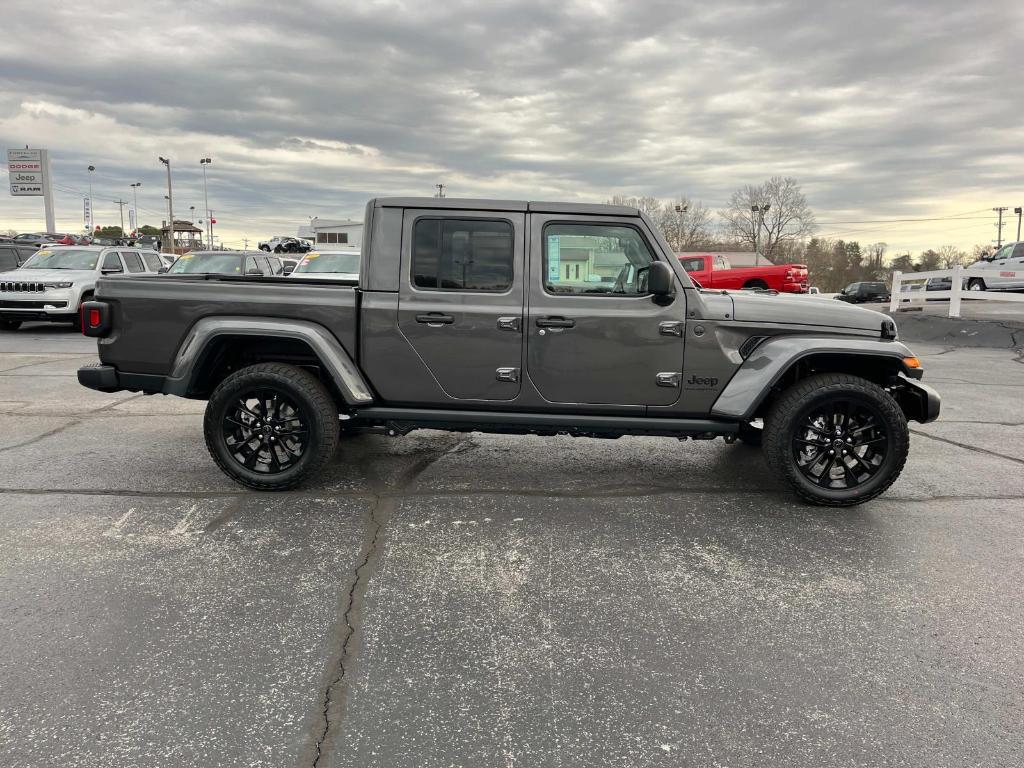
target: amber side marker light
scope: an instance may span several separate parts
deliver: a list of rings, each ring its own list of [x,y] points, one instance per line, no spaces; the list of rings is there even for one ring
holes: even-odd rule
[[[914,357],[904,357],[903,360],[904,364],[909,368],[914,369],[919,369],[922,367],[920,362],[918,358]]]

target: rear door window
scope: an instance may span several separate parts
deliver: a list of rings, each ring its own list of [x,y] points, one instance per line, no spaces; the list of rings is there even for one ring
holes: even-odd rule
[[[159,257],[155,251],[148,252],[144,251],[141,254],[148,271],[154,272],[158,272],[163,265]]]
[[[502,292],[508,290],[512,284],[514,252],[512,223],[501,220],[423,218],[415,222],[413,233],[412,258],[412,278],[414,286],[421,289]]]
[[[138,253],[132,252],[122,252],[121,255],[129,273],[140,273],[146,270]]]

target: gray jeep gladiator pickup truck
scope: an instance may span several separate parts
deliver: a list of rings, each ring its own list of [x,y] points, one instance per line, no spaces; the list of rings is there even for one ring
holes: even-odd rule
[[[769,294],[697,289],[651,220],[636,209],[606,205],[391,197],[368,202],[358,281],[194,274],[101,279],[94,300],[82,306],[84,334],[98,338],[100,363],[79,370],[79,382],[95,390],[161,393],[206,400],[205,441],[214,461],[237,482],[260,490],[290,489],[325,465],[344,436],[365,430],[397,436],[419,428],[594,437],[648,435],[761,443],[768,465],[802,497],[817,504],[843,506],[867,501],[888,489],[904,467],[909,447],[908,419],[926,423],[938,417],[939,397],[920,382],[922,369],[886,315],[832,301]]]

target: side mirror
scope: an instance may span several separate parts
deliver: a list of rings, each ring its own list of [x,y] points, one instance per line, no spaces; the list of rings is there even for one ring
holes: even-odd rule
[[[648,275],[648,290],[650,294],[657,298],[663,298],[672,297],[674,290],[674,274],[671,267],[664,262],[658,261],[650,264]]]
[[[167,266],[162,266],[158,269],[158,273],[161,274],[167,273],[169,271],[169,267]]]
[[[283,275],[287,276],[289,275],[294,271],[295,267],[291,265],[285,265],[283,268]]]
[[[257,267],[253,267],[246,270],[244,274],[248,276],[262,276],[263,274],[261,270]]]

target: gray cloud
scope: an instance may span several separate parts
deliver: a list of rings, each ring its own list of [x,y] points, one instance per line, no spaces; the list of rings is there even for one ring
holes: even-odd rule
[[[717,207],[735,187],[776,174],[793,175],[803,184],[825,232],[842,230],[828,221],[935,215],[1023,202],[1019,180],[1021,86],[1015,69],[1024,16],[1008,1],[979,6],[953,2],[772,3],[461,2],[440,4],[296,2],[279,4],[148,2],[136,6],[96,0],[87,18],[54,2],[9,2],[0,49],[0,139],[10,146],[47,144],[53,152],[56,180],[67,190],[86,189],[85,165],[94,164],[97,210],[112,220],[109,200],[130,195],[129,182],[143,180],[145,220],[157,219],[163,206],[162,178],[155,154],[169,154],[175,163],[177,211],[202,205],[198,157],[212,155],[211,204],[232,236],[289,229],[310,215],[358,215],[368,195],[429,193],[437,180],[447,183],[452,194],[602,200],[614,194],[689,195]],[[926,231],[883,225],[861,235],[911,247],[986,241],[992,229],[982,221]],[[0,228],[39,216],[37,202],[2,198]],[[70,226],[79,214],[80,199],[71,190],[57,201]]]

